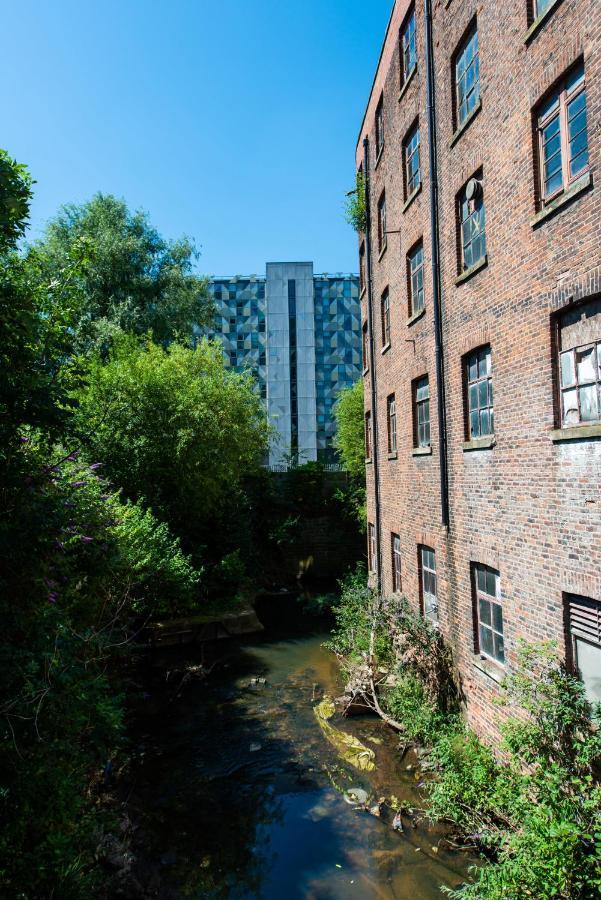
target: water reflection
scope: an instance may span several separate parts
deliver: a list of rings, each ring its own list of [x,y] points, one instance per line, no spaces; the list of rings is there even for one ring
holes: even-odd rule
[[[168,885],[164,897],[241,898],[360,898],[440,897],[440,884],[457,885],[464,880],[468,860],[445,849],[441,831],[416,828],[406,818],[402,835],[391,828],[393,811],[385,804],[381,819],[348,804],[343,793],[352,787],[372,798],[397,796],[408,806],[419,807],[423,802],[416,781],[415,759],[406,757],[401,764],[392,733],[376,719],[332,721],[375,751],[376,770],[362,773],[342,761],[321,730],[313,712],[315,698],[342,691],[336,660],[320,647],[326,635],[319,633],[292,637],[272,634],[228,649],[228,659],[206,683],[190,684],[171,703],[168,686],[154,692],[143,725],[146,731],[144,761],[139,767],[136,791],[145,814],[146,838],[161,863],[162,880]]]

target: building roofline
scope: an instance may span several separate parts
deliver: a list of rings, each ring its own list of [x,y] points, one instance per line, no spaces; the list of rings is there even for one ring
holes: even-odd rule
[[[382,43],[377,65],[375,71],[367,101],[359,132],[356,143],[356,149],[358,148],[361,140],[367,115],[373,94],[374,89],[379,72],[392,23],[394,16],[396,5],[396,0],[394,0],[388,22],[384,38]]]

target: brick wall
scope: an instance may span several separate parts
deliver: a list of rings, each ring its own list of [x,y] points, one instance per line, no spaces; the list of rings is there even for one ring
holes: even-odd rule
[[[453,646],[467,703],[467,717],[481,734],[495,736],[491,703],[499,691],[495,666],[482,671],[475,650],[471,563],[485,564],[500,572],[507,670],[515,664],[517,639],[555,639],[565,652],[563,594],[570,591],[601,601],[601,433],[576,440],[552,440],[558,426],[556,352],[553,341],[553,317],[573,303],[601,294],[601,205],[598,185],[601,138],[601,18],[596,0],[565,0],[555,3],[543,24],[526,40],[532,14],[528,0],[506,0],[504,4],[458,0],[433,2],[433,19],[439,177],[443,336],[451,525],[441,525],[441,510],[431,258],[423,3],[416,3],[418,69],[401,93],[398,31],[411,5],[401,0],[395,5],[357,148],[357,167],[363,162],[363,137],[370,138],[373,233],[373,297],[381,501],[383,590],[389,593],[392,584],[391,531],[401,536],[403,591],[417,607],[420,599],[418,545],[424,544],[436,550],[440,624]],[[536,153],[533,135],[533,109],[544,95],[579,58],[585,60],[590,183],[577,196],[537,224]],[[494,447],[465,450],[465,390],[462,361],[466,353],[485,344],[491,345],[495,414]],[[481,170],[486,218],[487,264],[458,285],[457,195],[468,179]],[[457,47],[475,18],[479,37],[481,106],[461,135],[454,138],[452,63]],[[411,383],[423,374],[429,374],[432,454],[414,455]],[[402,142],[417,118],[420,124],[422,189],[407,208],[403,182]],[[425,313],[409,325],[406,253],[423,236],[424,247]],[[385,189],[389,231],[387,249],[378,259],[375,205]],[[387,454],[386,397],[396,395],[398,450],[394,460]],[[391,295],[391,347],[381,353],[380,296],[387,287]],[[385,143],[380,159],[375,163],[375,107],[383,95]],[[367,464],[369,522],[374,520],[373,464]],[[370,408],[370,371],[366,375],[366,404]],[[367,295],[363,293],[362,314],[367,317]]]

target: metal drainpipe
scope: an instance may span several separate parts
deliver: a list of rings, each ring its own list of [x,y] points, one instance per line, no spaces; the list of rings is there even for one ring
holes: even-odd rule
[[[442,299],[440,271],[439,217],[438,174],[437,163],[434,54],[432,30],[432,0],[424,0],[425,42],[426,84],[428,128],[431,236],[433,305],[435,334],[438,426],[439,436],[439,458],[442,525],[449,527],[449,495],[447,453],[446,406],[445,399],[442,317]]]
[[[382,588],[381,545],[381,516],[379,462],[379,452],[375,355],[375,348],[373,318],[372,263],[371,248],[371,217],[370,194],[369,140],[366,136],[363,141],[364,155],[364,177],[366,216],[365,235],[368,329],[370,365],[371,397],[372,448],[374,484],[376,563],[377,591],[379,597]]]

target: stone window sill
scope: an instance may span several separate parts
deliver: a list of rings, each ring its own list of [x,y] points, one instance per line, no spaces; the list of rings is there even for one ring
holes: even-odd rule
[[[387,249],[387,243],[385,243],[379,253],[378,257],[378,261],[381,261]]]
[[[366,286],[362,287],[359,297],[360,301],[362,300],[366,293],[366,291],[367,289]]]
[[[396,451],[392,453],[388,453],[387,458],[392,461],[393,460],[397,460],[398,456],[397,452]]]
[[[372,464],[372,460],[371,458],[367,458],[365,461],[366,465],[370,465]]]
[[[381,354],[383,355],[391,348],[391,344],[389,341],[386,345],[381,348]]]
[[[386,144],[383,144],[376,158],[374,169],[375,171],[378,167],[384,151],[385,145]]]
[[[452,1],[453,0],[445,0],[445,9],[449,7]]]
[[[432,455],[432,446],[422,447],[413,448],[412,452],[412,456],[416,457],[423,456],[428,456]]]
[[[482,259],[464,271],[456,278],[455,283],[457,287],[462,284],[488,265],[488,255],[485,255]]]
[[[601,438],[601,422],[587,425],[570,426],[554,430],[550,432],[551,440],[555,443],[564,441],[579,440],[585,440],[593,438]]]
[[[539,31],[544,23],[546,22],[556,8],[563,0],[553,0],[549,7],[534,21],[526,33],[524,40],[524,44],[528,44]]]
[[[496,445],[496,441],[494,435],[487,436],[470,440],[463,443],[462,448],[464,452],[491,449]]]
[[[502,683],[506,676],[506,672],[503,666],[490,659],[479,654],[475,654],[473,657],[473,666],[486,675],[498,684]]]
[[[406,323],[408,327],[412,326],[412,325],[425,315],[425,307],[420,310],[412,314],[410,318],[408,319]]]
[[[404,204],[402,211],[403,215],[407,211],[415,199],[420,193],[422,189],[422,185],[421,180],[418,185],[413,191]]]
[[[417,69],[417,64],[415,64],[406,79],[401,89],[398,100],[401,101],[404,96],[416,73]]]
[[[479,97],[477,104],[471,111],[462,124],[458,126],[453,135],[449,144],[449,148],[455,147],[454,146],[465,131],[482,108],[482,101]]]
[[[369,372],[369,367],[366,367],[362,370],[362,374],[364,378]]]
[[[593,186],[593,180],[591,172],[588,172],[576,180],[570,188],[548,204],[542,208],[540,212],[532,219],[530,224],[534,228],[554,214],[558,210],[589,188]]]

